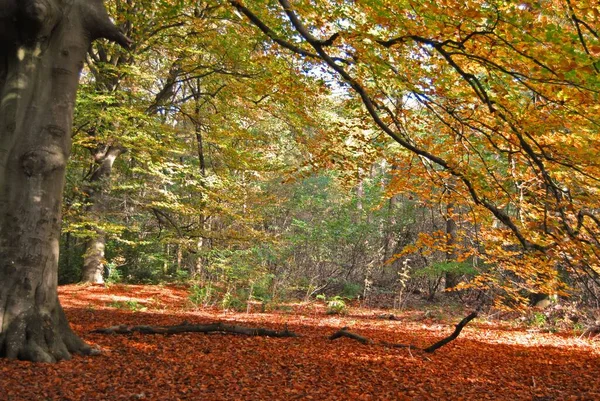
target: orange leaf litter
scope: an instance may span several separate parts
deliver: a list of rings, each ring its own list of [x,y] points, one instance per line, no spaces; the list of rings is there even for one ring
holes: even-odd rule
[[[329,316],[314,305],[288,312],[266,313],[235,313],[194,307],[188,302],[186,287],[137,285],[104,287],[70,285],[59,288],[61,301],[73,327],[87,342],[104,350],[100,356],[90,357],[74,356],[73,360],[52,364],[38,364],[0,359],[0,400],[174,400],[429,400],[600,400],[600,348],[596,341],[569,336],[504,329],[493,324],[472,323],[465,328],[459,338],[432,355],[406,349],[360,344],[350,339],[328,340],[328,336],[343,326],[373,340],[426,346],[451,333],[452,325],[429,325],[404,319],[388,321],[375,318],[380,311],[353,309],[345,317]],[[218,321],[234,324],[283,330],[286,325],[302,337],[296,338],[247,337],[223,334],[137,335],[130,336],[89,334],[92,329],[120,324],[174,325],[186,320],[190,323],[210,323]],[[116,307],[128,301],[137,307],[137,311]]]

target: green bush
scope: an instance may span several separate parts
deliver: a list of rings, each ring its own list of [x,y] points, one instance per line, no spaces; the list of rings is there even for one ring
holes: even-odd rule
[[[327,306],[327,315],[344,315],[347,311],[346,302],[343,298],[338,295],[334,296],[335,297],[328,298],[323,294],[317,295],[317,299],[321,300],[326,302]]]
[[[114,262],[109,262],[107,266],[108,267],[108,271],[109,273],[107,278],[106,276],[105,282],[108,284],[114,284],[121,283],[123,280],[121,273]]]
[[[345,301],[342,297],[338,296],[334,296],[327,301],[327,314],[345,314],[347,311],[347,306]]]
[[[318,294],[316,297],[317,300],[325,301],[327,308],[327,314],[345,314],[347,311],[347,306],[345,301],[343,297],[337,295],[333,297],[327,298],[326,294]]]
[[[276,275],[270,274],[266,274],[255,282],[253,286],[251,286],[252,290],[252,294],[250,294],[251,297],[264,303],[268,303],[272,300],[273,296],[271,289],[272,287],[272,283]]]
[[[221,305],[223,309],[227,310],[228,309],[232,309],[236,311],[241,311],[246,310],[247,306],[246,299],[247,301],[247,297],[243,298],[243,294],[238,294],[227,292],[223,297],[221,301]]]
[[[541,312],[534,312],[529,321],[529,323],[533,326],[540,328],[544,327],[547,323],[547,318],[545,314]]]
[[[216,294],[215,289],[209,284],[203,287],[198,285],[194,285],[189,289],[189,293],[188,298],[193,305],[205,307],[211,305]]]
[[[362,285],[357,283],[349,282],[345,282],[347,283],[344,283],[342,291],[341,296],[348,299],[356,299],[362,292]]]
[[[578,334],[582,334],[584,333],[586,329],[585,325],[580,322],[577,322],[573,324],[573,331]]]

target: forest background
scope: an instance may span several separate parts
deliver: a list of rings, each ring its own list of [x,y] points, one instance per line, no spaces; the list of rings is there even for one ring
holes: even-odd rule
[[[288,299],[322,297],[335,309],[356,298],[366,306],[383,298],[389,307],[401,308],[412,298],[432,299],[446,288],[467,304],[512,309],[563,299],[597,307],[600,294],[598,188],[599,61],[598,8],[590,2],[550,1],[528,2],[433,2],[329,1],[291,5],[284,1],[231,2],[115,0],[105,4],[133,45],[128,51],[107,42],[96,42],[88,53],[77,102],[64,205],[58,283],[136,283],[187,282],[196,303],[244,310],[254,301],[269,309]]]

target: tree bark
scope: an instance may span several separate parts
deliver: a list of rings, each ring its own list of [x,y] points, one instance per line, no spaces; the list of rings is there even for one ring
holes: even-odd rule
[[[295,337],[299,337],[296,333],[289,331],[286,327],[283,331],[279,331],[263,328],[256,328],[232,325],[227,325],[222,323],[202,324],[191,324],[184,322],[179,325],[173,326],[151,326],[147,325],[133,326],[121,325],[97,329],[92,331],[93,333],[108,334],[131,334],[135,333],[148,334],[175,334],[196,332],[207,333],[227,333],[244,335],[249,336],[265,336],[278,338]]]
[[[71,353],[93,353],[92,349],[71,330],[57,296],[57,278],[62,196],[65,178],[65,168],[70,152],[73,111],[80,71],[89,45],[96,38],[104,37],[128,47],[130,43],[111,22],[101,0],[0,0],[0,357],[49,362],[70,358]]]
[[[446,229],[446,243],[448,249],[446,253],[446,262],[452,262],[456,261],[456,254],[455,249],[457,238],[457,226],[456,222],[452,216],[454,205],[450,204],[447,206]],[[451,289],[455,287],[459,284],[460,279],[460,275],[455,272],[451,271],[445,271],[445,289],[447,290]]]
[[[102,214],[105,208],[105,201],[106,191],[112,172],[112,168],[115,160],[125,150],[119,146],[103,146],[104,149],[99,150],[95,155],[94,159],[98,166],[91,176],[85,189],[88,206],[86,211],[92,218],[97,219],[99,214]],[[87,241],[82,272],[81,282],[97,284],[104,284],[104,279],[106,236],[103,230],[95,228],[95,234],[90,237]]]

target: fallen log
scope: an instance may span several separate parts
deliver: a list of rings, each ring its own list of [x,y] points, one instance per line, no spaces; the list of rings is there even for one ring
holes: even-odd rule
[[[458,323],[455,327],[454,332],[450,335],[426,348],[420,348],[416,346],[407,344],[399,344],[383,342],[376,343],[387,347],[400,348],[404,348],[420,350],[426,353],[432,353],[457,338],[464,327],[477,316],[477,312],[472,312]],[[372,340],[347,330],[349,328],[345,327],[330,336],[329,339],[334,340],[338,338],[345,337],[358,341],[366,345],[377,344]]]
[[[232,325],[227,325],[222,323],[202,324],[191,324],[184,322],[178,325],[166,326],[136,325],[138,326],[119,325],[103,328],[93,330],[92,333],[108,334],[131,334],[135,333],[146,334],[169,334],[191,333],[195,332],[204,333],[215,333],[213,332],[236,334],[250,336],[262,336],[282,338],[287,337],[299,337],[299,335],[288,330],[287,327],[282,331],[277,331],[264,328],[256,328]]]

